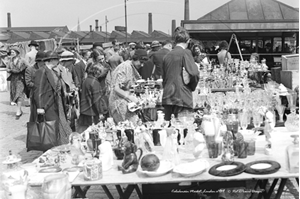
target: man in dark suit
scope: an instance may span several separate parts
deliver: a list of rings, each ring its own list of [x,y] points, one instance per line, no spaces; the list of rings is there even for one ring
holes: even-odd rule
[[[158,79],[161,78],[162,73],[162,69],[163,61],[164,56],[172,50],[172,41],[168,40],[164,40],[166,41],[162,42],[162,49],[161,49],[158,51],[153,53],[152,58],[153,64],[154,62],[154,67],[155,67],[153,75],[154,79]]]
[[[174,32],[176,47],[164,57],[162,70],[163,86],[164,90],[163,91],[162,104],[164,108],[165,118],[166,121],[170,121],[172,113],[177,118],[179,113],[189,112],[193,110],[193,102],[192,91],[194,91],[198,83],[199,79],[199,72],[194,60],[190,51],[186,49],[190,40],[189,33],[182,27],[176,28]]]

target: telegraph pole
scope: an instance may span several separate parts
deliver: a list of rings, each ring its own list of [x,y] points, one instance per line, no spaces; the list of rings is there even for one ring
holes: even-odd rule
[[[106,36],[105,40],[107,43],[107,22],[108,24],[107,16],[105,16],[105,22],[106,32]]]
[[[126,46],[127,44],[127,10],[126,1],[128,0],[124,0],[125,6],[125,28],[126,42]]]

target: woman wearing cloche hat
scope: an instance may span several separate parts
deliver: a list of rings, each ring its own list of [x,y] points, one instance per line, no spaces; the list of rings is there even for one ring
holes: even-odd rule
[[[135,81],[141,79],[141,77],[138,71],[144,64],[148,60],[147,51],[140,49],[134,51],[135,52],[132,58],[132,60],[128,60],[120,64],[116,68],[112,73],[111,82],[109,83],[110,87],[109,108],[111,115],[116,123],[123,121],[128,120],[136,124],[138,117],[137,113],[128,110],[128,106],[129,102],[134,102],[132,103],[138,104],[138,99],[134,96],[130,94],[129,89],[131,86],[135,84]]]
[[[34,81],[34,88],[33,93],[37,108],[37,114],[41,114],[44,115],[45,121],[56,121],[57,126],[55,134],[60,138],[56,144],[58,145],[67,144],[68,142],[68,138],[72,131],[68,123],[66,118],[66,114],[67,108],[65,103],[66,95],[66,86],[64,82],[61,77],[61,71],[59,67],[59,56],[56,52],[48,51],[45,56],[44,60],[45,62],[45,66],[37,70]]]
[[[14,46],[9,49],[10,57],[7,68],[7,72],[9,73],[9,77],[6,80],[11,81],[10,86],[10,93],[11,105],[17,105],[16,118],[17,120],[21,117],[23,113],[21,109],[22,102],[24,98],[25,85],[25,81],[24,76],[25,70],[28,66],[28,64],[20,55],[20,51],[18,47]]]
[[[38,51],[35,58],[35,63],[33,66],[27,67],[26,71],[25,72],[25,82],[28,89],[28,96],[30,99],[30,117],[29,122],[33,122],[37,121],[36,105],[35,104],[33,98],[33,91],[35,74],[38,69],[42,67],[44,67],[44,62],[43,60],[45,56],[45,52],[43,51]]]

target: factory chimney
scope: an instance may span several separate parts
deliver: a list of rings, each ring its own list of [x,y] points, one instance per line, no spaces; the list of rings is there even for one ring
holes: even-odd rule
[[[184,11],[184,20],[189,20],[189,0],[185,0]]]
[[[153,30],[152,29],[152,13],[148,13],[148,34],[151,34]]]
[[[7,27],[10,28],[11,28],[11,13],[7,13]]]
[[[95,21],[95,31],[99,31],[98,20],[97,18]]]
[[[171,36],[174,37],[174,31],[176,27],[176,20],[173,19],[172,22],[171,30],[172,34]]]

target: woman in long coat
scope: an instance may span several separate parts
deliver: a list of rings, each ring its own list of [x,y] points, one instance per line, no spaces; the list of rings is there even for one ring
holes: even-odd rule
[[[28,65],[24,59],[20,57],[20,52],[19,48],[13,46],[10,50],[10,54],[11,58],[8,64],[7,71],[10,74],[9,79],[11,81],[10,86],[10,95],[11,103],[12,105],[17,104],[16,119],[18,119],[21,117],[23,113],[21,109],[22,102],[24,98],[25,94],[24,92],[25,90],[25,79],[24,74],[26,69]]]
[[[25,72],[25,82],[28,89],[29,87],[30,91],[30,115],[29,122],[35,122],[37,121],[37,117],[36,106],[35,102],[33,98],[34,79],[36,74],[35,74],[38,69],[45,66],[44,65],[43,59],[45,55],[46,54],[42,51],[38,51],[36,55],[35,62],[35,64],[34,65],[27,68]]]
[[[37,109],[37,114],[43,114],[46,121],[51,121],[56,120],[56,128],[57,132],[54,133],[59,136],[58,139],[57,145],[65,144],[68,143],[68,138],[72,131],[67,121],[66,116],[67,107],[66,104],[66,86],[61,77],[62,70],[59,70],[63,67],[58,67],[59,57],[57,53],[49,51],[47,52],[44,60],[45,66],[37,70],[34,81],[34,99],[36,103]]]
[[[100,64],[90,64],[92,65],[88,67],[87,75],[88,74],[87,78],[83,81],[82,88],[80,104],[80,116],[78,121],[78,125],[76,130],[79,134],[86,130],[89,126],[93,124],[97,124],[100,120],[100,115],[104,114],[105,109],[104,111],[101,105],[102,105],[103,97],[105,94],[104,90],[102,88],[98,78],[103,72],[103,66],[102,68]]]

